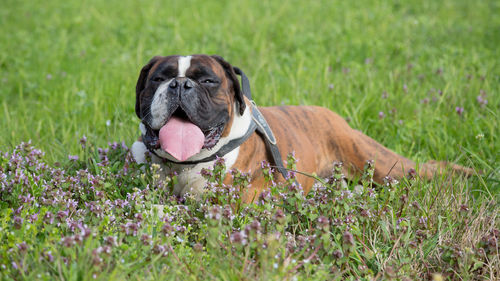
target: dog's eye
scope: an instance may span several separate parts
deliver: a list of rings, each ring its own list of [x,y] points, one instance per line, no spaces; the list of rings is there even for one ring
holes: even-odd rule
[[[157,82],[162,82],[166,80],[162,77],[158,76],[156,78],[155,76],[152,80],[152,81]]]
[[[212,84],[216,83],[216,81],[211,79],[205,79],[201,81],[201,83],[206,84]]]

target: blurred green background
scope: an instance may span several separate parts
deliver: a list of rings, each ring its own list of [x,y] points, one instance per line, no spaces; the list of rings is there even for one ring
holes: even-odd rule
[[[349,120],[350,124],[397,152],[419,160],[446,159],[491,172],[498,167],[500,146],[498,123],[500,68],[498,64],[500,39],[500,1],[432,1],[173,1],[23,1],[3,0],[0,12],[0,80],[0,150],[6,151],[22,141],[32,140],[53,161],[67,159],[67,154],[79,153],[79,137],[86,135],[93,144],[104,145],[109,141],[125,141],[129,146],[138,135],[138,120],[134,114],[135,83],[141,67],[154,55],[188,54],[199,53],[218,54],[245,71],[251,80],[254,98],[259,105],[314,104],[328,107]],[[462,114],[457,113],[457,107],[464,109]]]

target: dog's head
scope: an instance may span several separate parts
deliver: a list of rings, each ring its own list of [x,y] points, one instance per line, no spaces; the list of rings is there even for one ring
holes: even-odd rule
[[[203,150],[209,150],[218,144],[220,139],[229,135],[234,117],[243,115],[246,106],[238,79],[232,66],[222,58],[218,56],[198,55],[178,56],[154,57],[142,68],[136,86],[136,114],[142,120],[144,136],[143,140],[147,147],[163,157],[174,156],[175,160],[183,161]]]

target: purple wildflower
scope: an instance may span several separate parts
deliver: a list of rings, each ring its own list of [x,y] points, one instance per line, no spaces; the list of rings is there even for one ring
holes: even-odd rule
[[[342,237],[343,237],[343,242],[347,245],[354,245],[354,238],[352,234],[348,231],[345,231]]]
[[[107,236],[109,237],[105,237],[104,240],[105,243],[110,246],[116,246],[117,244],[117,240],[116,236]]]
[[[281,209],[277,209],[276,213],[275,213],[274,217],[277,222],[281,224],[285,222],[286,217],[284,213]]]
[[[73,239],[75,243],[76,244],[77,244],[81,245],[83,241],[83,238],[85,238],[81,235],[75,235],[74,234]]]
[[[176,232],[181,233],[185,233],[187,229],[186,227],[182,225],[177,225],[179,226],[175,226],[175,228]]]
[[[46,251],[48,252],[44,252],[42,253],[43,259],[44,257],[47,261],[52,262],[54,261],[54,258],[51,252],[52,251]]]
[[[224,165],[225,163],[225,158],[221,157],[218,157],[217,155],[214,166],[220,165]]]
[[[43,219],[44,223],[48,224],[52,224],[54,220],[54,216],[50,211],[46,211],[48,212],[44,215]]]
[[[428,218],[426,217],[421,216],[419,219],[419,221],[418,221],[421,226],[425,228],[427,225]]]
[[[73,236],[69,236],[62,238],[61,243],[64,247],[70,247],[74,245],[75,243]]]
[[[247,241],[246,240],[246,236],[244,232],[242,231],[236,231],[231,234],[230,239],[231,243],[236,244],[238,244],[245,245]]]
[[[143,221],[143,217],[142,213],[136,213],[134,216],[137,222],[139,222],[139,223]]]
[[[415,169],[413,168],[411,168],[409,169],[407,174],[409,179],[414,179],[417,175],[417,173]]]
[[[225,205],[222,212],[222,216],[226,219],[230,220],[231,221],[233,220],[235,216],[233,214],[232,209],[230,205]]]
[[[151,242],[152,236],[147,234],[143,234],[140,239],[143,244],[143,245],[147,246],[152,244],[152,240]]]
[[[77,161],[79,160],[79,156],[75,155],[68,155],[68,159],[71,161]]]
[[[476,101],[477,99],[477,101],[480,105],[482,107],[486,106],[488,104],[488,100],[484,98],[486,97],[485,96],[484,91],[480,90],[482,91],[482,94],[477,96]]]
[[[36,221],[37,221],[38,217],[38,213],[33,213],[35,214],[32,214],[27,217],[30,222],[33,223]]]
[[[336,259],[339,259],[343,257],[343,255],[342,251],[338,250],[335,250],[332,254],[334,255],[332,256]]]
[[[329,220],[328,218],[324,216],[320,216],[317,221],[318,226],[323,229],[327,229],[329,226]]]
[[[17,246],[20,253],[24,253],[28,250],[28,246],[26,242],[22,241],[24,242],[22,242],[18,244],[15,245]]]
[[[161,254],[167,251],[165,250],[167,249],[164,245],[156,244],[153,248],[153,250],[152,248],[153,253],[157,254]]]
[[[125,223],[127,224],[123,224],[120,226],[122,230],[123,231],[128,235],[136,236],[139,228],[139,225],[135,223],[129,222]]]
[[[13,219],[13,225],[15,229],[20,229],[22,226],[24,220],[20,217],[16,216]]]
[[[219,206],[215,205],[208,211],[208,215],[206,216],[210,219],[215,220],[220,220],[221,218],[221,213],[222,215],[221,208]]]
[[[173,234],[174,233],[174,229],[169,223],[165,223],[162,227],[161,231],[163,231],[161,232],[165,234],[163,235],[169,236]]]
[[[456,113],[461,116],[463,114],[464,110],[464,108],[462,107],[458,107],[458,105],[455,109]]]
[[[20,268],[20,264],[19,266],[16,262],[13,262],[11,263],[13,268],[16,270],[18,270]]]
[[[256,232],[260,232],[261,228],[261,225],[259,221],[258,220],[254,220],[249,226],[249,229]]]
[[[69,212],[67,211],[60,211],[56,214],[56,218],[61,222],[63,222],[66,217],[67,217]]]
[[[80,144],[83,150],[84,149],[85,149],[87,142],[87,137],[84,135],[83,135],[79,142],[80,142]]]
[[[203,250],[203,245],[199,243],[195,243],[197,244],[193,245],[193,250],[196,252],[202,252]]]
[[[468,212],[469,210],[468,206],[464,204],[463,203],[460,207],[460,212]]]
[[[92,260],[94,265],[96,266],[102,263],[103,259],[100,256],[100,252],[101,254],[103,250],[102,247],[98,247],[92,251]]]

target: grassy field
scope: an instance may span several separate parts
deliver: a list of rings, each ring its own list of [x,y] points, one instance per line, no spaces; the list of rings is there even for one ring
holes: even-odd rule
[[[22,1],[4,0],[0,12],[0,151],[7,154],[0,156],[0,277],[5,280],[36,279],[54,280],[99,279],[216,279],[235,280],[369,278],[437,278],[486,280],[500,278],[498,247],[500,176],[500,64],[500,3],[496,1],[198,1]],[[110,152],[97,151],[116,141],[131,145],[138,135],[138,120],[134,112],[135,84],[140,69],[153,55],[190,54],[195,53],[218,54],[245,71],[250,79],[255,100],[260,105],[298,104],[323,105],[343,115],[352,125],[398,153],[422,162],[432,159],[453,161],[484,173],[471,179],[449,179],[444,176],[428,184],[415,179],[374,189],[377,195],[365,197],[373,189],[368,179],[340,187],[333,181],[324,184],[332,203],[326,206],[305,203],[322,190],[305,197],[299,194],[293,203],[284,198],[236,210],[232,220],[217,215],[230,200],[227,195],[209,195],[204,209],[188,201],[185,214],[167,197],[169,182],[158,182],[147,167],[146,177],[125,158],[126,149],[111,145]],[[151,213],[151,202],[165,204],[173,215],[170,219]],[[94,234],[78,238],[68,219]],[[51,197],[75,201],[76,207],[42,201]],[[29,140],[46,154],[42,156],[31,148],[14,147]],[[286,217],[276,219],[276,207],[290,211]],[[181,234],[158,235],[168,225]],[[356,222],[335,224],[335,220],[351,216]],[[118,199],[131,203],[126,207],[112,208]],[[48,213],[61,215],[59,221],[44,218]],[[351,197],[344,195],[362,186],[362,191]],[[106,237],[116,237],[116,242],[106,244]],[[212,176],[213,186],[218,187],[218,176]],[[332,193],[346,199],[339,204]],[[278,185],[271,195],[279,197],[279,189]],[[311,247],[298,244],[306,238]],[[78,155],[78,160],[68,160],[68,155]],[[137,223],[137,234],[128,228]],[[84,150],[79,139],[87,138]],[[366,210],[376,214],[366,219]],[[237,241],[242,234],[247,243]],[[82,168],[89,176],[80,175]]]

